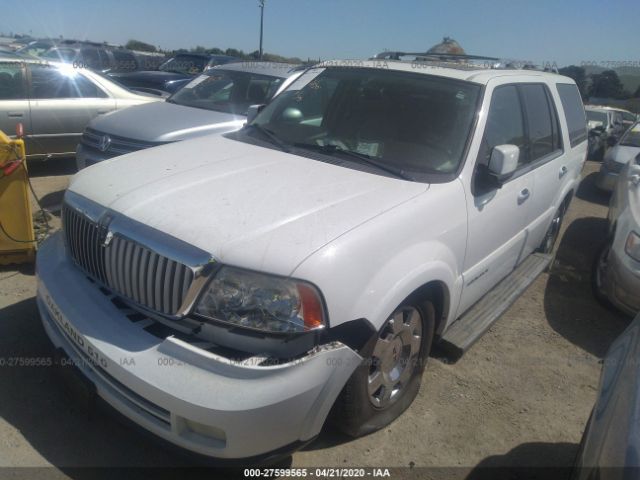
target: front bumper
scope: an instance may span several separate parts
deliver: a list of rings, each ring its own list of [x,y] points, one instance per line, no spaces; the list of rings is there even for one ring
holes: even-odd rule
[[[80,143],[76,150],[76,166],[79,171],[87,167],[92,165],[114,157],[113,155],[104,154],[99,152],[95,149],[90,148]]]
[[[102,291],[74,266],[65,251],[62,236],[57,234],[43,244],[37,256],[38,304],[45,330],[54,345],[63,349],[81,371],[95,386],[99,396],[127,418],[170,443],[199,454],[222,459],[252,458],[291,445],[297,445],[315,437],[320,431],[330,409],[342,388],[362,359],[357,353],[339,342],[324,346],[296,361],[277,365],[261,366],[248,362],[240,363],[203,349],[172,335],[160,338],[146,330],[149,320],[133,321]]]

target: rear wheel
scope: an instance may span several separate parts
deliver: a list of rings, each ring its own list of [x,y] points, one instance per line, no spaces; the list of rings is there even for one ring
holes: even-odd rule
[[[390,423],[409,407],[418,392],[422,375],[433,339],[435,322],[435,311],[432,302],[426,302],[420,306],[405,304],[397,308],[385,323],[369,346],[370,353],[368,357],[356,370],[345,386],[334,406],[334,422],[339,429],[352,436],[362,436],[382,428]]]
[[[562,224],[567,207],[567,202],[563,202],[556,212],[541,244],[538,250],[541,253],[551,255],[551,260],[546,270],[547,271],[551,270],[555,262],[555,256],[557,252],[556,244],[561,230]]]

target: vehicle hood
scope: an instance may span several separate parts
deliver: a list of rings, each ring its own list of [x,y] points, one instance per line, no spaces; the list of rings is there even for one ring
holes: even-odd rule
[[[247,121],[245,116],[207,110],[179,105],[162,101],[143,104],[131,107],[95,118],[89,125],[93,129],[113,135],[149,142],[169,142],[188,139],[211,133],[222,133],[237,130]]]
[[[105,161],[83,170],[72,178],[69,190],[130,218],[187,242],[208,252],[223,263],[289,276],[304,259],[342,234],[428,190],[428,185],[367,173],[217,136],[208,136],[137,152]],[[381,235],[393,234],[382,230]]]
[[[189,75],[175,72],[155,71],[137,71],[133,72],[108,73],[112,77],[117,81],[122,81],[124,84],[129,85],[133,82],[137,83],[152,84],[158,86],[162,86],[165,82],[175,80],[193,78]]]
[[[606,156],[617,163],[626,164],[634,158],[640,153],[640,148],[636,147],[616,145],[608,151]]]

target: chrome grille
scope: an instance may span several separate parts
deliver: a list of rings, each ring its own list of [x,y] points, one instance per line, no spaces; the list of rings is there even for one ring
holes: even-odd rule
[[[117,294],[145,307],[167,315],[177,315],[194,278],[193,271],[187,266],[163,256],[127,238],[116,233],[107,247],[103,246],[106,229],[64,204],[63,209],[64,230],[69,251],[76,264],[90,276],[112,290]]]
[[[98,150],[109,156],[117,156],[163,144],[161,142],[147,142],[109,134],[88,128],[83,133],[81,140],[82,144],[90,148]],[[110,142],[107,148],[103,150],[101,146],[104,136],[109,136]]]

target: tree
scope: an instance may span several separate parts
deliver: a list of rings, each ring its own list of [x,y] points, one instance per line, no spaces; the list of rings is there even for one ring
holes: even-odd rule
[[[624,98],[624,87],[617,74],[614,70],[606,70],[598,74],[594,74],[590,75],[591,83],[589,91],[589,96],[604,98],[613,98],[617,99]]]
[[[132,39],[127,42],[125,46],[127,49],[134,50],[150,52],[156,52],[157,50],[155,46],[135,39]]]
[[[587,79],[585,71],[583,67],[572,65],[565,67],[561,68],[557,71],[561,74],[571,78],[575,81],[578,88],[583,99],[587,97]]]

